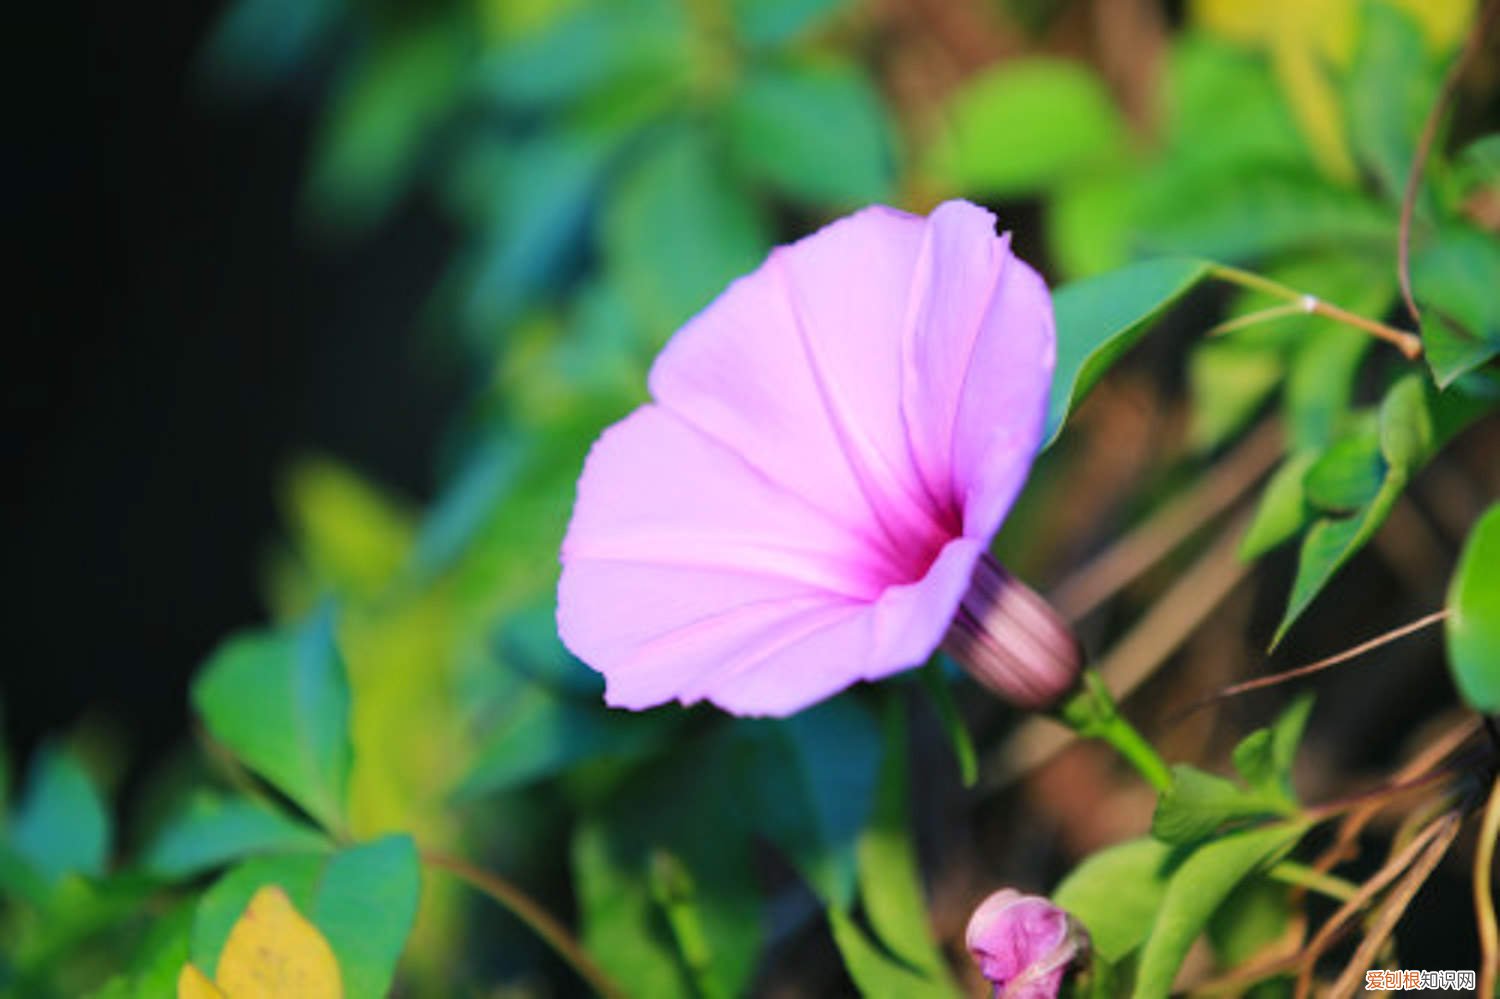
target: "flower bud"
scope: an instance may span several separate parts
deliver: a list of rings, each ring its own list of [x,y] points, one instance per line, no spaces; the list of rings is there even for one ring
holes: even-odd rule
[[[1047,708],[1059,700],[1074,684],[1082,665],[1082,651],[1070,628],[1042,597],[1016,579],[986,553],[977,564],[969,587],[949,628],[941,647],[981,684],[1015,706],[1032,710]]]
[[[1087,953],[1088,934],[1073,917],[1044,897],[1027,895],[1008,888],[993,893],[977,907],[967,927],[966,944],[984,977],[994,985],[994,999],[1056,999],[1067,967]]]

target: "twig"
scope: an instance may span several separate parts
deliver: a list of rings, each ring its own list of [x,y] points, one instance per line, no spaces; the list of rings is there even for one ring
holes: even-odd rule
[[[1117,700],[1122,700],[1153,674],[1250,571],[1237,555],[1237,548],[1246,523],[1244,516],[1237,518],[1212,547],[1190,566],[1126,635],[1099,661],[1098,670]],[[1023,723],[1005,742],[988,756],[983,771],[993,774],[982,781],[986,790],[995,791],[1050,759],[1076,739],[1074,732],[1043,717]]]
[[[1405,764],[1392,778],[1392,785],[1407,786],[1433,772],[1451,755],[1473,736],[1479,727],[1478,721],[1470,718],[1467,724],[1459,725],[1446,732]],[[1313,866],[1326,871],[1344,859],[1366,825],[1385,808],[1389,798],[1381,798],[1367,803],[1348,815],[1340,824],[1334,843],[1319,857]]]
[[[607,999],[623,999],[628,994],[605,973],[566,928],[517,886],[495,874],[481,869],[461,859],[425,849],[421,854],[423,861],[433,867],[445,870],[468,883],[473,888],[490,897],[517,917],[555,950],[595,992]]]
[[[1383,903],[1379,914],[1344,971],[1328,994],[1331,999],[1350,999],[1363,980],[1364,973],[1372,964],[1380,948],[1389,937],[1415,895],[1450,848],[1460,829],[1462,814],[1454,810],[1428,827],[1438,831]],[[1310,965],[1305,973],[1311,975]]]
[[[1449,612],[1445,609],[1428,615],[1375,637],[1343,651],[1315,662],[1229,686],[1188,706],[1174,717],[1174,721],[1226,699],[1248,692],[1273,686],[1316,673],[1355,658],[1367,652],[1420,630],[1446,618]]]
[[[1334,816],[1373,806],[1378,811],[1389,805],[1393,800],[1451,777],[1451,767],[1438,767],[1418,776],[1403,780],[1393,780],[1367,791],[1328,801],[1305,809],[1303,815],[1311,821],[1322,821]]]
[[[1306,310],[1301,303],[1289,303],[1273,306],[1226,320],[1211,328],[1203,335],[1207,338],[1213,338],[1266,322],[1288,317],[1306,314]]]
[[[1494,860],[1497,836],[1500,836],[1500,777],[1496,777],[1483,816],[1476,849],[1473,873],[1473,896],[1479,932],[1481,953],[1478,995],[1494,996],[1500,975],[1500,930],[1497,926],[1497,917],[1493,896]]]
[[[1373,876],[1321,927],[1298,957],[1302,966],[1297,982],[1296,997],[1303,999],[1310,993],[1311,980],[1318,958],[1342,933],[1353,918],[1377,894],[1411,867],[1420,855],[1450,827],[1456,832],[1457,822],[1438,820],[1427,827],[1410,843],[1393,857]]]
[[[1270,469],[1282,452],[1281,430],[1275,421],[1267,421],[1246,436],[1240,445],[1204,475],[1196,486],[1167,503],[1127,535],[1051,589],[1047,597],[1065,618],[1078,621],[1229,507]]]
[[[1468,64],[1486,36],[1500,9],[1500,0],[1490,0],[1480,14],[1461,51],[1448,70],[1421,130],[1403,195],[1398,226],[1397,275],[1402,297],[1413,319],[1420,323],[1420,312],[1415,302],[1410,276],[1410,239],[1415,206],[1421,179],[1435,139],[1438,125]]]
[[[1209,269],[1209,274],[1214,277],[1291,302],[1298,303],[1304,312],[1319,315],[1361,330],[1377,338],[1393,344],[1409,360],[1418,360],[1422,354],[1422,342],[1416,335],[1387,325],[1349,311],[1312,295],[1304,293],[1261,275],[1230,266],[1214,264]]]

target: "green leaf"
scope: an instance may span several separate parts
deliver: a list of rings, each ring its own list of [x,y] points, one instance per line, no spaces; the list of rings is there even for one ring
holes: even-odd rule
[[[710,971],[713,953],[703,928],[702,903],[690,872],[680,859],[667,850],[659,849],[651,853],[648,876],[652,896],[663,913],[670,928],[680,957],[697,993],[705,999],[719,999],[724,995]]]
[[[524,463],[525,446],[507,436],[489,439],[477,444],[428,510],[418,533],[412,558],[412,575],[419,581],[431,581],[458,562],[517,478]]]
[[[1424,120],[1435,100],[1440,80],[1425,56],[1421,33],[1407,14],[1388,3],[1370,3],[1363,6],[1362,36],[1348,80],[1347,101],[1351,139],[1356,153],[1373,172],[1387,197],[1396,203],[1401,198]]]
[[[1446,605],[1449,615],[1445,623],[1449,666],[1456,684],[1466,703],[1484,714],[1500,713],[1500,504],[1494,504],[1480,517],[1467,538],[1448,592]]]
[[[306,910],[337,956],[343,975],[345,994],[353,999],[388,996],[397,963],[413,927],[417,912],[421,879],[417,850],[410,836],[394,835],[333,853],[322,872],[311,908]]]
[[[1086,176],[1061,185],[1049,194],[1046,213],[1047,241],[1061,276],[1071,279],[1093,276],[1125,265],[1132,258],[1132,243],[1138,179],[1135,171]]]
[[[862,68],[852,61],[807,61],[769,64],[753,70],[735,90],[724,107],[732,157],[748,176],[762,180],[792,198],[821,207],[831,204],[845,207],[890,199],[894,181],[892,130],[879,97]]]
[[[607,709],[598,700],[583,701],[562,694],[542,684],[523,682],[507,688],[504,698],[496,697],[497,711],[486,717],[473,766],[456,791],[460,798],[497,793],[554,776],[586,760],[604,756],[619,760],[639,757],[662,745],[671,730],[672,716],[640,717]]]
[[[1146,939],[1166,889],[1174,852],[1172,847],[1150,836],[1112,846],[1091,855],[1075,868],[1053,893],[1053,901],[1080,920],[1088,931],[1092,948],[1107,961],[1117,962],[1133,951]]]
[[[1460,201],[1479,190],[1488,189],[1500,192],[1500,133],[1494,133],[1478,138],[1465,147],[1455,158],[1452,170],[1455,201]]]
[[[1318,519],[1304,538],[1291,596],[1272,643],[1273,648],[1336,572],[1372,537],[1399,498],[1417,465],[1407,466],[1390,463],[1374,497],[1349,516]],[[1500,382],[1478,372],[1462,377],[1441,394],[1423,382],[1421,397],[1427,411],[1425,419],[1414,412],[1419,397],[1409,384],[1403,385],[1382,407],[1381,421],[1388,426],[1383,444],[1404,461],[1416,459],[1418,464],[1486,412],[1492,411],[1500,400]],[[1365,425],[1350,436],[1366,440],[1360,447],[1367,456],[1371,429]],[[1381,432],[1375,428],[1376,460],[1387,463],[1380,454]],[[1324,503],[1340,490],[1329,480]],[[1351,487],[1339,501],[1346,501],[1354,491]]]
[[[860,836],[856,847],[860,899],[866,919],[879,942],[894,957],[925,980],[954,991],[946,961],[935,938],[909,820],[909,789],[907,732],[903,705],[897,697],[886,697],[882,720],[884,751],[873,817]],[[835,907],[828,907],[836,939],[853,974],[853,965],[859,961],[879,967],[877,962],[864,961],[863,937],[855,938],[839,928],[843,913],[834,914]]]
[[[24,902],[38,910],[46,909],[52,896],[51,886],[42,873],[5,838],[0,838],[0,894]]]
[[[1278,644],[1291,626],[1334,575],[1374,534],[1399,498],[1405,486],[1405,479],[1400,473],[1391,473],[1368,504],[1354,515],[1338,519],[1320,519],[1308,531],[1299,552],[1298,567],[1286,610],[1271,643],[1272,647]]]
[[[1161,796],[1154,814],[1151,829],[1152,835],[1164,842],[1175,845],[1191,844],[1209,838],[1227,825],[1284,814],[1290,810],[1281,794],[1245,789],[1231,781],[1184,764],[1179,764],[1172,767],[1173,783]]]
[[[1239,557],[1245,561],[1251,561],[1295,536],[1314,515],[1304,495],[1303,481],[1314,460],[1314,454],[1302,453],[1290,456],[1272,476],[1263,491],[1255,515],[1240,544]]]
[[[847,909],[853,902],[856,878],[855,841],[871,814],[882,755],[879,728],[866,710],[852,698],[836,698],[782,720],[741,722],[751,751],[742,786],[753,797],[757,828],[787,854],[824,904]]]
[[[747,991],[762,941],[761,911],[751,850],[751,802],[739,783],[741,746],[731,726],[682,744],[678,754],[641,774],[584,815],[573,836],[572,861],[585,948],[634,996],[691,997],[707,982],[718,993],[737,996]],[[651,891],[651,859],[661,851],[669,853],[686,871],[702,904],[698,911],[702,953],[693,956],[698,968],[691,975],[668,917]]]
[[[830,15],[847,5],[847,0],[731,0],[731,7],[741,39],[754,48],[769,48],[780,45],[828,20]]]
[[[422,149],[430,134],[452,110],[470,57],[469,33],[453,23],[441,21],[388,33],[360,57],[331,100],[316,140],[306,196],[323,217],[337,224],[361,227],[378,220],[391,207],[413,177]]]
[[[966,82],[953,96],[945,114],[950,126],[933,146],[929,168],[936,177],[959,190],[990,195],[1011,195],[1044,190],[1108,164],[1123,154],[1124,126],[1103,82],[1082,64],[1057,59],[1033,58],[1008,60]]]
[[[598,95],[611,96],[640,87],[668,89],[680,83],[687,73],[693,45],[684,7],[669,0],[617,0],[613,2],[584,4],[535,30],[520,33],[504,41],[485,61],[481,81],[485,94],[503,105],[527,109],[555,111]]]
[[[1284,365],[1278,351],[1231,340],[1218,340],[1205,343],[1192,352],[1189,362],[1189,381],[1192,393],[1192,421],[1189,436],[1190,444],[1199,451],[1209,451],[1229,440],[1253,417],[1281,380]]]
[[[1413,256],[1411,269],[1416,298],[1422,309],[1421,333],[1427,361],[1440,387],[1447,388],[1455,379],[1500,354],[1500,297],[1494,293],[1494,275],[1500,272],[1500,239],[1471,229],[1455,227],[1440,232],[1436,241]]]
[[[145,938],[135,951],[131,967],[132,990],[128,994],[135,999],[149,999],[153,997],[173,995],[177,979],[183,965],[190,960],[190,937],[194,915],[194,904],[184,903],[174,907],[163,916],[154,918]]]
[[[1224,170],[1177,178],[1164,173],[1141,190],[1137,219],[1136,246],[1150,253],[1185,254],[1230,261],[1264,258],[1296,250],[1338,247],[1347,250],[1388,250],[1396,238],[1396,218],[1388,208],[1361,193],[1328,181],[1310,167],[1297,169],[1240,163]]]
[[[183,811],[169,819],[156,835],[141,860],[142,867],[150,873],[169,879],[185,878],[214,867],[252,855],[281,852],[305,852],[326,844],[326,839],[321,833],[252,801],[205,794],[194,797]]]
[[[1058,334],[1057,359],[1052,385],[1045,438],[1048,446],[1055,440],[1067,417],[1110,366],[1147,331],[1166,309],[1206,276],[1209,265],[1203,261],[1185,258],[1164,258],[1140,262],[1102,275],[1067,284],[1054,294],[1054,309]]]
[[[560,281],[559,273],[576,253],[587,234],[591,209],[617,153],[621,138],[612,131],[577,128],[548,132],[528,140],[510,142],[490,157],[475,151],[466,162],[467,170],[451,179],[454,188],[468,188],[471,193],[454,190],[454,196],[468,202],[482,232],[468,269],[464,317],[473,336],[487,346],[543,289]]]
[[[1310,827],[1304,823],[1274,825],[1235,832],[1201,846],[1174,869],[1142,952],[1134,999],[1165,999],[1191,945],[1236,886],[1252,872],[1294,845]]]
[[[1295,806],[1296,800],[1291,779],[1295,756],[1313,706],[1313,695],[1306,694],[1296,698],[1270,727],[1255,730],[1238,743],[1233,752],[1233,761],[1236,769],[1249,786],[1265,794],[1277,797],[1288,806]]]
[[[1293,451],[1321,451],[1332,443],[1348,419],[1356,376],[1373,340],[1361,331],[1325,322],[1307,331],[1309,335],[1293,354],[1285,390],[1285,410]],[[1382,314],[1389,299],[1383,295],[1365,314]],[[1336,302],[1358,310],[1359,305],[1347,298]]]
[[[1433,423],[1433,407],[1425,377],[1414,372],[1399,379],[1387,392],[1380,407],[1378,428],[1380,450],[1387,464],[1410,475],[1420,468],[1432,454],[1436,432]]]
[[[21,795],[9,819],[8,844],[34,875],[53,886],[70,872],[98,877],[103,875],[110,846],[111,824],[106,805],[92,779],[71,752],[49,744],[35,751]]]
[[[1221,174],[1253,167],[1310,167],[1313,163],[1293,117],[1277,90],[1267,60],[1201,31],[1179,34],[1168,54],[1168,78],[1163,92],[1168,120],[1169,154],[1162,166],[1175,172],[1174,183],[1187,176]],[[1225,108],[1235,108],[1233,127],[1225,127]]]
[[[349,694],[344,669],[335,640],[333,610],[325,607],[296,629],[246,634],[229,639],[215,651],[193,685],[193,703],[214,737],[330,830],[343,828],[351,755],[349,739]]]
[[[915,999],[954,999],[961,994],[950,982],[927,977],[881,949],[870,940],[854,921],[853,917],[836,906],[826,909],[835,942],[849,974],[860,994],[867,997],[911,997]]]
[[[934,657],[920,670],[920,679],[951,747],[958,766],[963,786],[971,789],[978,781],[978,761],[974,742],[956,702],[944,663],[940,657]]]
[[[1264,876],[1252,876],[1239,884],[1208,921],[1207,933],[1221,968],[1234,968],[1249,960],[1283,936],[1293,915],[1288,886]],[[1251,999],[1281,995],[1281,991],[1252,989],[1247,995]]]
[[[1310,467],[1303,481],[1305,499],[1316,509],[1337,514],[1348,514],[1365,506],[1379,492],[1385,477],[1387,467],[1381,455],[1379,433],[1376,425],[1368,422],[1334,442]]]
[[[640,323],[659,343],[722,290],[734,278],[749,272],[763,259],[770,240],[755,203],[730,174],[720,152],[700,130],[683,127],[655,139],[645,157],[624,176],[604,211],[602,236],[608,270]]]

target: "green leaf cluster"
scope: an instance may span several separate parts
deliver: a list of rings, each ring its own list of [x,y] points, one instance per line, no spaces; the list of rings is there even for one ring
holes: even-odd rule
[[[1057,887],[1052,899],[1080,920],[1088,930],[1094,954],[1094,976],[1139,999],[1167,996],[1192,943],[1206,933],[1225,966],[1249,956],[1243,950],[1273,940],[1286,925],[1285,887],[1268,880],[1265,873],[1295,847],[1313,824],[1301,814],[1291,783],[1292,765],[1313,704],[1308,697],[1294,702],[1271,726],[1251,733],[1237,745],[1232,755],[1239,782],[1183,765],[1173,767],[1173,784],[1161,794],[1149,836],[1105,848],[1086,859]]]

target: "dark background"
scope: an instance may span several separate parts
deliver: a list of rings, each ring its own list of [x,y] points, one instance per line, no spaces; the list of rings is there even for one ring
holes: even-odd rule
[[[221,5],[184,2],[150,7],[104,3],[32,9],[6,71],[15,118],[5,162],[5,227],[13,247],[10,347],[4,370],[6,452],[17,465],[8,503],[8,646],[0,687],[10,751],[23,758],[39,738],[99,715],[124,737],[133,772],[184,735],[188,678],[219,638],[265,617],[256,587],[260,558],[278,528],[275,487],[289,459],[311,451],[336,456],[406,496],[425,498],[435,438],[456,401],[456,377],[413,335],[449,240],[438,219],[412,204],[360,241],[318,233],[300,210],[303,167],[314,125],[308,109],[323,80],[300,80],[268,101],[215,99],[197,82],[197,50]]]

